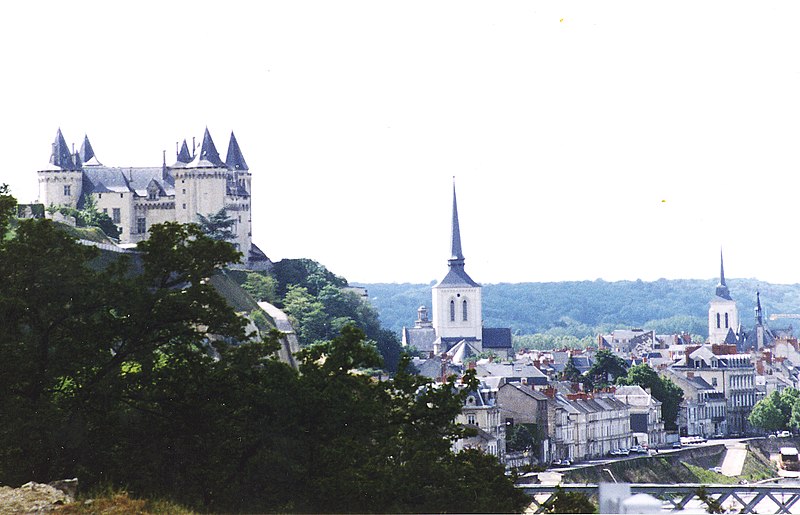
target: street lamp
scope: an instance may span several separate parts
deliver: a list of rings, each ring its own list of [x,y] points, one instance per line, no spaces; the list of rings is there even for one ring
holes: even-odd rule
[[[616,483],[618,483],[618,482],[611,471],[607,468],[603,468],[602,470],[606,472],[611,476],[612,480]]]

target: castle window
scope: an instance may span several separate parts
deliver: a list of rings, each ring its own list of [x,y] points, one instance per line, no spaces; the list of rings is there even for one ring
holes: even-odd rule
[[[721,322],[720,315],[718,312],[716,315],[716,327],[719,328],[721,327]]]
[[[157,192],[155,191],[152,191],[148,192],[148,199],[151,200],[156,200],[157,198]]]
[[[102,194],[100,194],[102,193],[98,194],[98,199],[102,199]]]
[[[121,222],[121,217],[120,208],[112,208],[112,221],[117,224]]]
[[[472,425],[477,425],[476,422],[476,418],[474,414],[468,414],[467,417],[467,424]]]
[[[462,304],[462,315],[463,321],[467,321],[468,319],[467,300],[465,299]]]
[[[141,234],[146,233],[146,219],[144,218],[137,218],[137,233]]]
[[[65,196],[71,196],[71,187],[70,185],[66,185],[63,187],[64,195]]]
[[[124,198],[124,194],[122,193],[120,193],[120,198]]]
[[[725,320],[725,328],[728,328],[729,326],[729,314],[727,313],[726,312],[724,316]]]
[[[108,215],[107,214],[108,212],[107,208],[102,208],[103,215],[104,214]]]
[[[186,205],[184,202],[182,205],[182,209],[186,209]]]
[[[451,322],[455,321],[455,305],[454,301],[451,300],[450,303],[450,320]]]

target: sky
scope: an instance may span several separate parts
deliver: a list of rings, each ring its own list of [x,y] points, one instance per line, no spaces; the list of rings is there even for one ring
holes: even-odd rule
[[[797,2],[471,1],[85,2],[5,2],[0,9],[0,140],[5,148],[1,179],[23,203],[38,198],[36,171],[45,165],[58,127],[77,148],[87,134],[99,160],[108,166],[160,166],[164,150],[169,164],[175,161],[175,143],[209,131],[223,157],[233,130],[253,176],[253,239],[272,260],[310,257],[353,283],[392,282],[426,283],[444,277],[449,256],[452,189],[455,180],[466,270],[479,283],[584,280],[708,279],[718,276],[720,250],[724,253],[726,276],[789,284],[800,282],[796,229],[800,158],[800,6]]]

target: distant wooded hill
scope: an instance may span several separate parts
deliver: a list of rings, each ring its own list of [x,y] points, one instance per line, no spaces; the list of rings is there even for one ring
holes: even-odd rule
[[[556,333],[584,337],[618,328],[642,328],[664,334],[684,332],[707,337],[707,311],[718,280],[671,280],[661,279],[653,282],[635,281],[606,282],[602,280],[573,282],[483,284],[483,322],[490,327],[510,327],[514,334]],[[413,327],[419,305],[431,305],[431,284],[416,284],[358,283],[368,290],[370,300],[379,313],[382,326],[399,334],[403,326]],[[761,295],[761,302],[766,316],[779,313],[800,313],[800,284],[787,285],[766,283],[753,279],[726,279],[731,295],[738,305],[741,323],[748,328],[753,326],[757,290]],[[800,320],[767,321],[771,328],[800,327]]]

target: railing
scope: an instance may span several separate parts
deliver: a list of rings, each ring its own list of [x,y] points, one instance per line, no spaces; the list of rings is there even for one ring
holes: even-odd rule
[[[790,509],[800,500],[800,485],[763,484],[723,485],[681,484],[668,485],[658,484],[637,484],[630,484],[631,494],[645,493],[660,499],[664,504],[665,508],[674,511],[684,510],[690,502],[701,503],[704,509],[706,500],[713,500],[725,509],[729,508],[738,513],[791,513]],[[554,485],[522,484],[517,486],[531,498],[536,513],[544,513],[546,504],[554,499],[557,489],[567,492],[579,492],[589,497],[597,497],[599,485],[589,484],[574,484]],[[699,498],[698,494],[707,496],[704,501]]]

